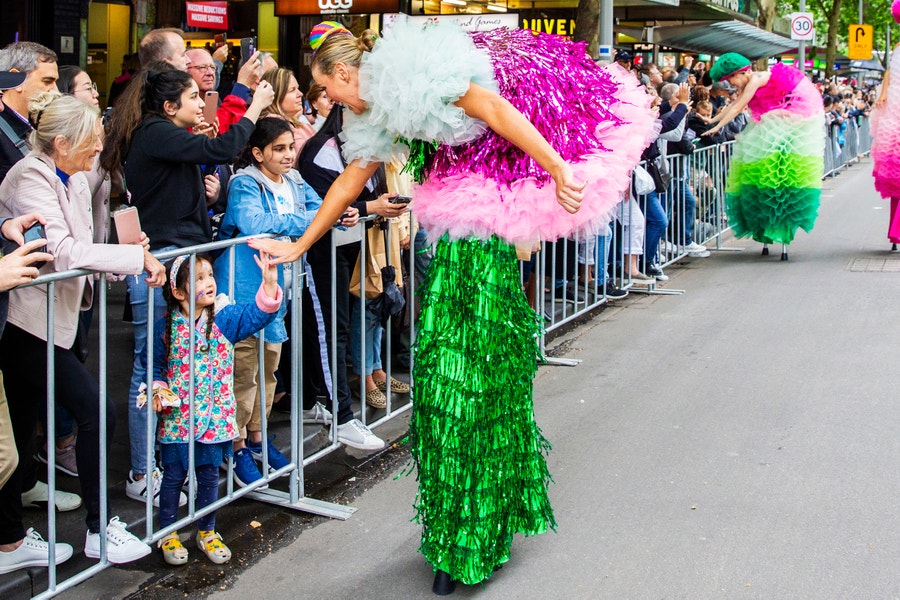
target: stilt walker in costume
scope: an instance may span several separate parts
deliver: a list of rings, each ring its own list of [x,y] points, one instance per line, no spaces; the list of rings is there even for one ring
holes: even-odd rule
[[[550,478],[544,456],[549,447],[533,419],[532,384],[538,357],[539,319],[525,302],[513,243],[558,238],[605,227],[644,148],[657,135],[649,95],[618,65],[599,70],[582,45],[528,31],[501,29],[469,35],[450,22],[422,28],[418,23],[397,23],[376,41],[370,31],[355,39],[344,30],[330,33],[315,54],[312,74],[334,100],[346,103],[344,154],[350,165],[333,185],[308,233],[294,244],[253,241],[284,261],[296,260],[320,233],[332,226],[379,162],[389,159],[397,144],[412,151],[407,165],[419,182],[413,193],[413,212],[438,245],[423,288],[415,358],[410,447],[418,470],[417,516],[424,528],[420,550],[436,572],[434,593],[451,593],[455,580],[469,585],[484,581],[508,558],[514,533],[537,534],[556,527],[546,488]]]
[[[703,135],[713,135],[746,107],[750,109],[752,120],[737,139],[726,184],[726,212],[729,224],[737,237],[750,237],[764,244],[763,255],[768,254],[767,244],[782,243],[782,260],[788,260],[786,247],[793,240],[798,227],[810,233],[817,217],[824,169],[824,113],[821,95],[803,73],[778,62],[767,72],[753,72],[748,58],[736,53],[726,53],[717,60],[710,71],[712,81],[727,81],[740,90],[739,98],[719,112],[711,121],[716,125]]]
[[[891,78],[891,73],[900,72],[900,44],[893,49],[888,70],[885,74],[881,90],[875,104],[876,109],[872,114],[871,120],[873,171],[875,189],[885,198],[890,198],[890,211],[888,229],[888,238],[892,245],[892,250],[896,250],[900,241],[900,212],[897,207],[900,202],[900,77]],[[900,24],[900,0],[895,0],[892,5],[892,16]]]

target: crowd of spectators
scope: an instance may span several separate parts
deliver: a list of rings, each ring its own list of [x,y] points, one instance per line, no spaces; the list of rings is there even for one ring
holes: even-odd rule
[[[866,88],[859,87],[854,80],[845,81],[841,83],[814,78],[813,82],[822,93],[826,127],[829,142],[833,156],[839,156],[847,145],[847,129],[852,125],[858,127],[862,118],[868,118],[874,106],[877,96],[877,92],[874,86]],[[857,149],[851,148],[854,153]]]
[[[335,174],[342,169],[340,150],[341,114],[321,87],[313,86],[308,102],[293,72],[278,65],[269,54],[257,52],[235,70],[233,80],[223,84],[222,67],[232,61],[227,49],[186,48],[180,29],[156,29],[142,38],[137,54],[127,57],[101,120],[97,86],[81,68],[59,65],[56,53],[40,44],[19,41],[0,50],[0,227],[5,245],[0,264],[0,339],[5,386],[0,384],[0,574],[49,563],[50,546],[34,528],[24,529],[23,509],[54,504],[59,511],[87,509],[85,555],[100,557],[100,411],[105,409],[107,449],[112,441],[117,415],[112,399],[100,404],[97,378],[84,366],[97,277],[71,278],[56,284],[56,297],[48,297],[46,286],[17,287],[42,274],[79,268],[110,273],[126,287],[126,319],[134,326],[133,367],[126,406],[131,469],[112,480],[124,478],[127,497],[159,507],[164,465],[178,466],[178,456],[159,454],[158,439],[147,440],[148,428],[156,433],[157,398],[147,403],[147,339],[169,314],[161,286],[178,273],[178,266],[164,266],[150,253],[261,233],[299,237],[312,219]],[[261,440],[260,405],[268,415],[276,398],[285,397],[291,360],[281,360],[288,301],[309,303],[308,349],[302,401],[304,423],[335,427],[338,442],[367,451],[383,448],[385,443],[356,417],[346,368],[351,362],[365,385],[359,395],[373,409],[385,409],[385,393],[408,394],[408,384],[387,376],[379,360],[382,323],[367,313],[365,334],[350,333],[363,317],[351,318],[351,308],[368,311],[368,304],[350,301],[350,278],[359,249],[359,240],[345,234],[339,251],[344,277],[332,276],[330,236],[304,265],[312,283],[302,296],[286,299],[265,331],[264,368],[257,373],[258,334],[234,344],[237,431],[233,437],[236,485],[262,485],[262,464],[274,471],[290,464],[274,442]],[[406,216],[406,204],[391,202],[383,167],[336,227],[347,234],[362,216],[377,215],[385,224]],[[236,268],[227,259],[206,262],[227,291],[229,274],[235,273],[235,302],[252,302],[261,281],[252,250],[235,252]],[[136,560],[151,551],[115,516],[105,526],[107,556],[113,564]],[[46,415],[46,305],[55,304],[56,406],[53,431],[48,431]],[[55,450],[57,471],[80,479],[81,495],[56,490],[52,499],[40,467]],[[136,207],[140,221],[140,239],[118,240],[112,217],[119,207]],[[215,531],[203,531],[201,548],[214,563],[231,557]],[[331,288],[337,293],[341,335],[336,348],[320,324],[331,322]],[[178,484],[166,495],[166,525],[187,501]],[[169,535],[162,553],[170,564],[182,564],[187,552]],[[408,250],[412,236],[407,220],[395,232],[393,244]],[[73,556],[73,546],[61,540],[54,549],[57,564]],[[339,353],[338,389],[332,391],[331,354]],[[277,269],[278,284],[285,289],[291,273]],[[333,416],[325,406],[335,393],[339,412]],[[25,242],[35,224],[42,226],[38,240]],[[203,110],[207,102],[217,102],[214,119]],[[366,364],[361,366],[357,354],[366,345]],[[154,314],[148,315],[149,295],[154,294]],[[260,398],[260,379],[265,381],[266,394]]]

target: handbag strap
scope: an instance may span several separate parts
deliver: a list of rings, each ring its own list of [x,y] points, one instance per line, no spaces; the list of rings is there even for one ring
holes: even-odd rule
[[[0,129],[16,147],[22,155],[23,157],[27,155],[29,151],[28,143],[22,138],[16,134],[5,118],[0,117]]]

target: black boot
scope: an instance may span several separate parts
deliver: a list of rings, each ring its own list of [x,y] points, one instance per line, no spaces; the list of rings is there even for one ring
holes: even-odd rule
[[[436,570],[435,577],[432,589],[433,593],[440,596],[451,595],[455,590],[455,583],[447,572],[440,570]]]

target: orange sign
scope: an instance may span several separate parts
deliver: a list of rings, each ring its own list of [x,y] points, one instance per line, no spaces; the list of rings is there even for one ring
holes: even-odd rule
[[[399,13],[399,0],[275,0],[275,12],[276,16],[302,15],[353,14],[388,13]]]
[[[873,26],[865,24],[853,24],[849,26],[848,45],[848,57],[852,60],[871,60],[873,47]]]

